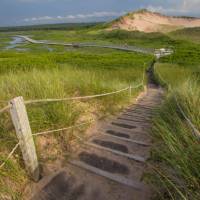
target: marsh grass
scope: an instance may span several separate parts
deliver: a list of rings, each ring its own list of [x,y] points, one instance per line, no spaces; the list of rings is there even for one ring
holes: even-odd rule
[[[30,52],[16,52],[13,50],[0,52],[0,86],[1,100],[8,101],[13,98],[19,96],[23,96],[25,100],[43,99],[50,98],[63,98],[77,96],[91,95],[110,92],[122,89],[130,85],[135,85],[142,82],[144,71],[148,64],[151,60],[153,56],[146,56],[135,53],[129,53],[98,49],[95,54],[94,49],[78,49],[74,51],[63,51],[64,49],[59,47],[55,47],[56,49],[52,54],[37,46],[26,43],[26,47],[34,50]],[[60,128],[67,127],[93,119],[98,119],[105,116],[114,114],[130,103],[130,97],[128,91],[118,94],[89,100],[57,102],[28,105],[26,106],[31,127],[33,133]],[[68,159],[70,155],[70,142],[76,140],[71,132],[77,132],[82,138],[88,126],[84,126],[78,129],[62,132],[43,137],[34,137],[38,153],[39,161],[44,166],[49,162],[63,158]],[[8,162],[7,161],[4,170],[0,172],[0,194],[11,196],[14,199],[22,199],[22,192],[29,178],[25,174],[22,158],[19,149]],[[17,142],[15,132],[10,117],[9,113],[3,113],[0,118],[0,162],[4,161],[9,153]],[[143,88],[141,87],[133,91],[132,97],[136,96]],[[8,103],[0,103],[2,108]]]
[[[200,129],[200,111],[196,105],[200,105],[200,87],[199,76],[191,69],[174,65],[158,64],[156,69],[162,76],[168,84],[171,84],[173,90],[168,92],[167,98],[157,114],[155,118],[152,133],[158,145],[155,146],[152,154],[152,158],[155,172],[151,178],[151,180],[158,190],[158,197],[155,199],[183,199],[187,200],[198,199],[200,198],[200,174],[199,170],[200,164],[200,159],[199,154],[200,152],[199,139],[194,135],[192,130],[181,113],[177,106],[174,96],[176,96],[179,103],[184,112],[199,131]]]

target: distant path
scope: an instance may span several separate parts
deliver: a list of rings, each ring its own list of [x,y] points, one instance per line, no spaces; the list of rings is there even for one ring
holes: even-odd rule
[[[154,49],[141,48],[133,46],[129,46],[123,47],[125,46],[111,45],[100,45],[96,44],[78,43],[70,43],[56,42],[40,41],[32,39],[27,36],[19,35],[15,36],[21,38],[22,38],[27,41],[34,44],[40,44],[53,45],[57,45],[68,46],[77,48],[82,47],[92,47],[105,48],[119,50],[132,52],[136,52],[146,54],[154,55]]]

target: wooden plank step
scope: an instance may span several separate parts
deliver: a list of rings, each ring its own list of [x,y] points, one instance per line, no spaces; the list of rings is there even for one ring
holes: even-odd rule
[[[127,153],[122,152],[106,147],[100,146],[102,145],[95,144],[91,142],[85,142],[84,145],[94,147],[92,148],[97,148],[103,150],[113,153],[117,155],[119,155],[127,158],[130,159],[140,162],[144,162],[143,163],[147,160],[145,158],[140,156]]]
[[[151,121],[151,118],[146,116],[142,116],[137,114],[130,114],[124,113],[120,116],[124,117],[123,116],[133,117],[132,118],[145,120],[150,121]]]
[[[144,123],[146,126],[146,124],[150,124],[148,120],[141,120],[132,118],[118,117],[117,120],[121,120],[133,122],[140,123]]]
[[[144,184],[138,181],[131,180],[126,178],[125,177],[113,174],[100,169],[87,164],[81,161],[77,160],[70,160],[69,163],[78,167],[86,170],[96,174],[100,176],[104,177],[118,183],[128,186],[132,187],[137,190],[143,190],[145,186]]]
[[[151,114],[151,113],[155,112],[155,109],[149,110],[151,109],[146,110],[148,109],[144,109],[137,107],[135,107],[131,109],[127,109],[126,112],[139,111]]]
[[[135,134],[133,133],[138,134],[149,134],[147,131],[143,130],[142,131],[137,129],[138,128],[134,129],[128,129],[120,127],[115,126],[111,124],[109,124],[103,128],[100,128],[99,131],[112,130],[116,132],[119,132],[126,133],[130,135]]]
[[[154,112],[154,110],[149,111],[151,110],[146,111],[148,110],[143,110],[138,108],[134,108],[134,109],[125,110],[124,112],[128,112],[126,113],[130,112],[128,113],[134,112],[138,112],[142,113],[153,114]]]
[[[123,123],[112,122],[111,124],[117,126],[128,129],[133,129],[138,128],[136,126],[132,125],[130,125]]]
[[[151,117],[153,116],[153,113],[148,113],[146,112],[136,111],[135,110],[130,112],[129,111],[122,113],[124,114],[128,114],[132,115],[136,114],[141,116],[142,118],[142,116]]]
[[[151,144],[140,141],[127,138],[121,137],[106,133],[100,133],[103,135],[111,137],[124,141],[133,143],[138,144],[144,146],[151,146],[149,145]]]
[[[147,143],[151,144],[151,140],[147,139],[148,137],[149,139],[149,133],[145,131],[131,130],[133,131],[126,131],[126,132],[113,127],[108,127],[107,129],[103,128],[97,130],[99,131],[96,132],[100,132],[116,136],[121,138],[121,137],[129,139],[131,139],[131,138],[138,141],[145,140],[143,141],[148,141]]]
[[[150,109],[151,110],[155,108],[154,106],[150,106],[142,104],[137,103],[139,104],[137,104],[136,102],[135,104],[131,104],[133,105],[131,106],[127,109],[132,109],[136,107],[138,107],[146,109]]]
[[[160,102],[152,100],[144,100],[141,102],[137,104],[143,106],[153,107],[158,106],[156,105],[160,104]]]
[[[138,121],[121,119],[116,119],[112,121],[112,123],[125,124],[126,125],[135,126],[136,128],[135,129],[139,127],[151,127],[151,123],[147,123]]]
[[[136,104],[135,105],[130,107],[124,110],[131,110],[136,109],[140,109],[148,111],[151,111],[157,108],[153,106],[154,107],[149,107]]]

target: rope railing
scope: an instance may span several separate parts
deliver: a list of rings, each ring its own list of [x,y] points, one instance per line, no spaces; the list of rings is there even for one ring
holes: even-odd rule
[[[0,103],[6,103],[8,102],[4,100],[0,100]]]
[[[140,84],[133,86],[129,86],[125,88],[115,91],[112,92],[99,94],[86,96],[74,97],[65,98],[59,99],[47,99],[29,100],[24,102],[25,105],[30,104],[46,102],[56,102],[74,100],[91,99],[99,97],[107,96],[116,94],[133,89],[139,88],[140,87],[144,85],[144,77],[143,75],[143,80]],[[92,120],[75,125],[64,128],[49,130],[32,134],[32,136],[36,136],[49,134],[68,130],[90,124],[90,123],[95,121],[94,119],[90,119]],[[5,160],[0,166],[0,170],[2,168],[15,152],[18,147],[19,147],[19,143],[17,143]],[[1,109],[0,110],[0,114],[6,111],[10,111],[9,110],[11,107],[11,105],[8,105]],[[3,102],[7,102],[9,101],[5,101]]]
[[[26,106],[28,104],[32,104],[46,102],[57,102],[62,101],[77,100],[90,99],[99,97],[108,96],[114,94],[120,93],[129,89],[129,87],[126,87],[126,88],[112,92],[100,94],[86,96],[74,97],[65,98],[55,99],[45,99],[31,100],[25,101]]]
[[[33,136],[44,135],[52,133],[64,131],[69,130],[71,129],[80,127],[86,125],[90,124],[90,123],[95,121],[96,120],[92,119],[86,122],[81,123],[73,126],[68,126],[70,127],[63,128],[52,130],[45,131],[32,134]]]
[[[73,126],[68,126],[70,127],[63,128],[52,130],[45,131],[32,134],[32,136],[46,135],[47,134],[59,132],[68,130],[80,127],[86,125],[90,124],[96,120],[94,119],[92,119],[86,122],[81,123]],[[16,151],[20,144],[21,143],[17,143],[8,155],[4,162],[0,165],[0,169],[2,169],[5,165],[6,163],[11,157],[15,152]]]
[[[127,87],[123,89],[108,93],[106,93],[95,95],[79,97],[66,98],[60,99],[45,99],[30,101],[25,101],[25,104],[37,103],[46,102],[64,101],[69,100],[74,100],[85,99],[89,99],[93,98],[106,96],[119,93],[131,89],[129,88],[133,89],[137,88],[143,85],[143,83],[141,83],[133,87],[131,86]],[[96,120],[93,119],[86,122],[76,125],[65,128],[55,129],[56,130],[51,130],[40,132],[31,135],[35,136],[42,135],[43,135],[51,133],[58,132],[71,129],[85,125],[86,125]]]
[[[7,106],[3,107],[5,108],[0,109],[0,114],[6,112],[4,111],[8,111],[10,107],[9,105]]]
[[[41,103],[46,102],[58,102],[63,101],[78,100],[91,99],[99,97],[107,96],[120,93],[130,89],[131,87],[131,89],[135,89],[143,85],[143,83],[141,83],[133,87],[131,86],[124,88],[120,90],[114,91],[112,92],[99,94],[86,96],[74,97],[65,98],[55,99],[45,99],[31,100],[25,101],[25,103],[26,105],[31,104]]]
[[[3,168],[6,163],[11,157],[15,152],[19,146],[19,144],[18,142],[9,154],[5,160],[0,166],[0,169]]]
[[[174,92],[171,86],[171,84],[167,83],[167,82],[161,75],[158,71],[156,72],[160,80],[168,87],[169,91],[173,91],[173,96],[175,100],[177,106],[183,117],[184,117],[188,124],[192,129],[193,133],[196,137],[200,138],[200,132],[196,127],[187,116],[181,107],[180,103],[178,101],[177,97]]]
[[[83,96],[77,97],[61,98],[57,99],[59,98],[53,99],[43,99],[29,100],[25,101],[25,103],[26,105],[31,104],[41,103],[46,102],[54,102],[65,101],[76,100],[91,99],[99,97],[107,96],[120,93],[130,89],[135,89],[140,87],[143,86],[144,82],[144,79],[141,83],[135,86],[129,86],[125,88],[115,91],[107,93],[98,94],[94,95]],[[10,105],[6,106],[4,108],[0,109],[0,114],[8,110],[9,110],[10,106]],[[9,101],[4,101],[7,102]]]
[[[179,109],[181,113],[189,125],[192,129],[193,133],[196,137],[200,138],[200,132],[191,121],[184,112],[179,103],[177,99],[176,95],[174,95],[175,103],[176,101],[177,106]]]

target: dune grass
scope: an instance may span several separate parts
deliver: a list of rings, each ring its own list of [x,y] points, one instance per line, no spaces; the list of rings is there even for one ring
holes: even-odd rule
[[[17,96],[23,96],[25,100],[35,99],[58,98],[91,95],[109,92],[122,89],[130,85],[135,85],[142,82],[144,70],[152,60],[152,56],[147,56],[140,54],[98,49],[80,49],[67,51],[62,48],[56,47],[56,51],[52,52],[48,52],[36,45],[26,44],[31,51],[23,52],[17,52],[13,50],[0,52],[0,86],[1,100],[8,101]],[[55,103],[47,103],[32,105],[27,105],[27,109],[31,127],[33,133],[65,127],[113,114],[122,109],[122,107],[130,103],[130,96],[128,91],[119,94],[86,101],[70,101]],[[25,186],[27,185],[28,179],[24,170],[23,162],[20,150],[18,150],[12,159],[7,162],[3,170],[0,174],[0,194],[11,196],[14,199],[22,199],[22,194]],[[69,145],[71,141],[76,139],[70,135],[72,131],[59,133],[44,137],[35,137],[39,160],[43,166],[50,161],[62,159],[69,155]],[[17,142],[15,132],[10,117],[8,113],[3,113],[0,118],[0,161],[3,162],[8,154]],[[143,88],[141,87],[132,91],[132,97],[136,96]],[[88,126],[85,126],[80,129],[80,136],[84,138],[84,133]],[[47,149],[43,147],[48,140],[50,144]],[[8,103],[0,103],[2,108]]]
[[[169,35],[174,38],[179,39],[185,40],[188,41],[188,40],[195,43],[200,43],[200,36],[199,38],[200,32],[200,27],[197,27],[193,28],[187,28],[175,31],[170,33]]]
[[[193,69],[165,63],[166,64],[157,64],[155,71],[158,76],[158,74],[162,76],[161,83],[163,78],[167,83],[171,85],[172,90],[167,93],[167,98],[154,119],[154,123],[152,133],[156,144],[152,152],[152,163],[154,171],[151,177],[151,182],[155,185],[158,196],[155,199],[175,199],[196,200],[200,198],[200,171],[199,173],[200,162],[199,151],[200,153],[199,139],[194,134],[192,130],[181,113],[178,107],[174,97],[176,97],[180,105],[187,117],[188,117],[198,130],[200,130],[200,111],[197,105],[200,105],[200,76],[195,67]]]

